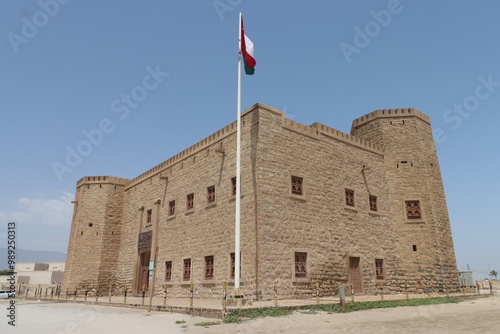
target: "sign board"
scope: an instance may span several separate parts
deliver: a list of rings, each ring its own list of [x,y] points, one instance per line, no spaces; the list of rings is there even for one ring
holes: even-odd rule
[[[149,269],[150,271],[154,270],[154,261],[150,261],[149,264]]]
[[[149,273],[149,280],[151,281],[153,278],[153,273],[151,270]]]
[[[140,233],[138,239],[138,248],[149,246],[151,246],[152,236],[152,231],[148,231],[146,232]]]

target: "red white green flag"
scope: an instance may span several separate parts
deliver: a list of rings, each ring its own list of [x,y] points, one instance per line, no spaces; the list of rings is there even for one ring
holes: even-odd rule
[[[245,71],[246,75],[253,75],[255,71],[256,61],[254,57],[254,45],[252,41],[245,35],[244,31],[243,18],[241,18],[241,33],[240,38],[241,42],[240,49],[244,63]]]

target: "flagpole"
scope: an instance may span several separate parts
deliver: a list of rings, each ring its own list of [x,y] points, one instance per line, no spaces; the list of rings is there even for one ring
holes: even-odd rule
[[[236,201],[235,206],[236,206],[235,219],[235,275],[234,286],[235,290],[234,293],[236,298],[241,295],[239,291],[240,285],[240,215],[241,171],[241,98],[241,63],[242,59],[241,50],[242,37],[241,30],[242,15],[240,11],[239,16],[239,23],[238,38],[239,42],[238,59],[238,81],[237,104],[237,136],[236,159],[236,192],[235,196]]]

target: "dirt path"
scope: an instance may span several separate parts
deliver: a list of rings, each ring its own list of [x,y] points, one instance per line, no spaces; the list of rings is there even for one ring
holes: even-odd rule
[[[295,313],[289,317],[259,319],[241,324],[228,324],[213,326],[206,328],[189,325],[185,330],[186,333],[238,333],[242,334],[249,333],[282,333],[293,334],[326,333],[354,333],[358,334],[369,333],[386,333],[390,334],[411,333],[496,333],[500,333],[500,295],[471,301],[467,301],[457,304],[450,304],[370,310],[343,314],[328,314],[323,312],[315,314],[305,314]]]

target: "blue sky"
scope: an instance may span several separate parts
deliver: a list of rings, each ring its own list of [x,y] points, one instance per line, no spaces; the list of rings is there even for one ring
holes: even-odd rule
[[[485,277],[489,268],[500,270],[498,244],[500,225],[496,207],[500,201],[499,155],[500,51],[498,44],[500,2],[492,0],[476,1],[377,0],[365,1],[283,1],[216,0],[200,1],[158,0],[141,1],[20,0],[4,2],[0,14],[1,93],[0,176],[0,247],[5,246],[7,220],[17,220],[19,247],[36,250],[66,251],[76,181],[86,175],[108,175],[133,178],[236,119],[236,88],[238,12],[243,12],[247,34],[255,43],[256,75],[243,77],[243,110],[260,101],[286,112],[288,117],[305,124],[320,122],[349,133],[352,120],[376,109],[414,107],[429,115],[433,123],[451,221],[459,269],[474,268],[477,277]],[[99,128],[103,137],[95,136],[91,147],[82,143]],[[78,149],[86,155],[66,161],[68,152]]]

